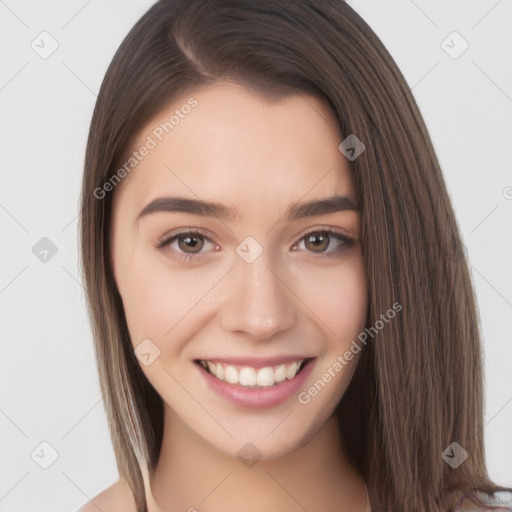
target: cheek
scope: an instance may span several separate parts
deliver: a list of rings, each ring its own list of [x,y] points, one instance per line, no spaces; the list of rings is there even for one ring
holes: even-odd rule
[[[160,348],[168,346],[170,340],[181,339],[183,328],[192,327],[195,322],[194,318],[200,310],[198,306],[212,284],[212,276],[198,270],[194,271],[177,271],[159,261],[155,261],[146,251],[141,250],[134,253],[132,257],[121,264],[118,279],[118,285],[123,302],[124,309],[133,346],[138,345],[143,339],[148,338],[155,342]]]
[[[302,290],[300,296],[315,314],[328,328],[329,337],[334,336],[344,339],[355,336],[364,328],[367,308],[367,290],[364,266],[360,258],[353,258],[345,264],[323,268],[319,267],[311,271],[301,273],[300,281]]]

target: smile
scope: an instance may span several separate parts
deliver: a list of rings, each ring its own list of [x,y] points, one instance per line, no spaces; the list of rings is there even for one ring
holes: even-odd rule
[[[316,358],[299,355],[263,359],[245,358],[234,358],[219,359],[215,358],[195,359],[194,363],[208,388],[216,395],[246,409],[257,409],[275,407],[291,399],[303,388],[313,369]]]
[[[246,365],[236,365],[220,362],[215,362],[207,360],[199,360],[197,361],[209,374],[222,381],[232,384],[237,384],[244,387],[253,388],[260,388],[271,387],[285,381],[294,379],[308,361],[304,359],[272,366],[268,366],[257,368]]]

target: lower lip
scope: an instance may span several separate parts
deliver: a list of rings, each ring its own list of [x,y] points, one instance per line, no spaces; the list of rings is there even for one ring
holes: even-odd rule
[[[237,405],[249,408],[268,408],[277,406],[284,402],[292,395],[297,394],[312,370],[314,360],[310,360],[293,379],[284,381],[271,387],[261,388],[249,388],[236,384],[232,384],[218,379],[206,371],[201,365],[194,363],[210,387],[217,393]]]

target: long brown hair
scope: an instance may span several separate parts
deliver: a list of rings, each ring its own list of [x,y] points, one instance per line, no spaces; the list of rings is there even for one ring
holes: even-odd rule
[[[139,20],[119,48],[107,72],[99,94],[90,129],[81,200],[81,256],[101,385],[119,472],[130,484],[139,511],[147,510],[140,467],[155,468],[162,440],[163,416],[162,401],[141,370],[132,348],[122,304],[113,276],[109,243],[113,191],[106,194],[104,184],[112,179],[137,133],[148,120],[177,96],[220,79],[234,80],[272,100],[292,94],[315,95],[329,102],[343,138],[353,133],[367,146],[363,154],[349,163],[362,212],[361,235],[369,293],[367,325],[372,326],[392,303],[399,302],[404,309],[377,339],[371,341],[364,349],[355,374],[336,411],[340,419],[340,432],[351,458],[368,483],[373,511],[427,512],[452,510],[459,494],[476,491],[490,493],[505,489],[490,482],[484,458],[482,356],[476,302],[459,232],[436,155],[418,107],[401,72],[374,32],[350,6],[340,0],[160,0]],[[468,453],[468,459],[454,470],[440,455],[454,441]]]

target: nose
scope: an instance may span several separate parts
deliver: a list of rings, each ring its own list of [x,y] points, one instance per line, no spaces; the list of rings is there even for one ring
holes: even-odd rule
[[[232,332],[245,333],[253,339],[259,341],[270,339],[280,333],[290,329],[296,324],[297,316],[297,311],[293,293],[287,286],[286,278],[271,268],[264,251],[262,255],[252,263],[247,263],[240,258],[236,263],[226,287],[226,299],[221,312],[221,324],[224,329]]]

